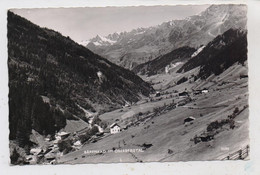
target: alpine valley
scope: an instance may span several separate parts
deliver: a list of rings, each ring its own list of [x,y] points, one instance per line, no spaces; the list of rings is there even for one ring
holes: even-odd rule
[[[114,33],[107,36],[97,36],[79,44],[55,31],[38,26],[8,10],[8,57],[9,79],[9,102],[10,154],[11,164],[58,164],[140,162],[157,162],[249,159],[249,129],[247,46],[247,5],[212,5],[198,15],[191,16],[184,19],[168,21],[153,27],[135,29],[129,32]]]

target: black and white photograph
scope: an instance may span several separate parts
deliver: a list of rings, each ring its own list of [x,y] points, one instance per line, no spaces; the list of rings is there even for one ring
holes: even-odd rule
[[[248,57],[248,35],[247,20],[248,8],[246,4],[205,4],[193,5],[127,6],[47,8],[11,8],[7,10],[7,30],[9,105],[9,141],[10,165],[24,165],[121,163],[172,162],[203,161],[225,161],[250,160],[249,116]]]

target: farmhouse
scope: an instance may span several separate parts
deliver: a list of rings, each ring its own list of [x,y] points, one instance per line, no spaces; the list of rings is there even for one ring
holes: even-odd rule
[[[37,155],[43,151],[41,148],[32,148],[30,151],[31,154],[36,155]]]
[[[110,133],[113,134],[119,133],[121,130],[120,126],[116,123],[114,123],[110,125]]]
[[[184,124],[192,121],[196,119],[195,118],[191,116],[184,119]]]
[[[206,93],[210,92],[206,89],[205,89],[200,92],[204,93]]]
[[[185,91],[180,93],[179,92],[179,96],[189,96],[189,93]]]
[[[82,146],[81,142],[80,141],[79,139],[77,142],[76,140],[75,144],[74,142],[72,147],[76,149],[77,150],[79,150]]]
[[[202,93],[201,90],[194,90],[193,93],[193,95],[198,95]]]
[[[155,97],[160,97],[161,94],[158,90],[155,95]]]
[[[63,131],[58,133],[55,135],[56,140],[59,140],[67,138],[69,135],[69,133]]]

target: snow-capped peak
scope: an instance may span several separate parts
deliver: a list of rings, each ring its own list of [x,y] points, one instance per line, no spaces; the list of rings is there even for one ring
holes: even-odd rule
[[[89,44],[90,40],[83,40],[79,42],[77,43],[84,46],[85,46]]]
[[[112,45],[117,42],[118,38],[119,38],[119,34],[117,33],[113,33],[115,34],[111,34],[107,36],[102,36],[98,35],[95,37],[89,40],[84,40],[78,43],[84,46],[86,46],[91,43],[95,45],[96,46],[107,46]]]

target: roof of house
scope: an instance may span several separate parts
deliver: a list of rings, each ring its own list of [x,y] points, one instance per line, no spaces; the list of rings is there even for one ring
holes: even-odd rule
[[[186,118],[187,119],[191,119],[195,120],[195,118],[191,116]]]
[[[114,123],[110,125],[110,128],[112,128],[116,126],[121,127],[116,123]]]
[[[70,134],[69,133],[63,131],[61,132],[60,132],[56,135],[63,136]]]
[[[79,140],[75,142],[74,145],[76,146],[80,146],[81,144],[81,142]]]
[[[32,148],[30,151],[30,153],[38,154],[43,150],[40,148]]]

